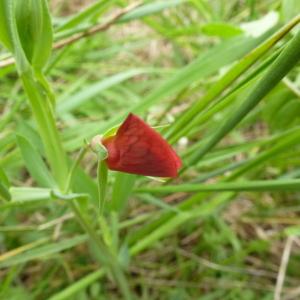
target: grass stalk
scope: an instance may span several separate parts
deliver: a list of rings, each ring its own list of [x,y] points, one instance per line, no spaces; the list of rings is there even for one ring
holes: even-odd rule
[[[224,123],[208,141],[191,157],[189,164],[194,164],[206,154],[210,150],[226,135],[264,98],[280,81],[296,64],[300,59],[300,30],[298,32],[274,62],[266,73],[253,89],[244,103],[242,103],[240,107],[230,115]],[[181,174],[186,170],[188,166],[181,169]]]
[[[38,130],[41,136],[45,149],[46,156],[53,174],[53,176],[56,180],[58,186],[62,189],[64,186],[65,180],[67,177],[68,171],[68,167],[65,153],[59,135],[55,122],[52,108],[48,100],[46,95],[42,89],[34,79],[33,75],[27,73],[21,75],[21,79],[26,93],[30,102],[32,108],[33,114],[38,126]]]
[[[116,259],[111,253],[101,238],[93,228],[86,220],[74,201],[70,205],[77,219],[86,232],[87,232],[91,239],[95,244],[102,254],[103,258],[101,261],[102,264],[107,267],[114,277],[117,283],[119,288],[123,295],[125,300],[131,300],[133,299],[131,295],[130,289],[125,276]]]

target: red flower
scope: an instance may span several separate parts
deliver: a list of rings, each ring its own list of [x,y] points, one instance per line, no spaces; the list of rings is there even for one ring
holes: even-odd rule
[[[153,129],[142,120],[131,112],[119,128],[116,135],[108,137],[103,139],[102,142],[108,152],[108,156],[106,162],[109,169],[129,173],[148,176],[167,177],[176,177],[178,170],[182,164],[180,159],[168,143]]]

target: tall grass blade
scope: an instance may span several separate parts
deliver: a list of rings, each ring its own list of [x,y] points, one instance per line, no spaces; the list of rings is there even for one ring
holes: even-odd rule
[[[30,142],[24,137],[20,135],[17,135],[17,142],[22,154],[24,162],[32,177],[43,187],[55,187],[55,182],[49,171],[42,158],[38,152]]]
[[[208,192],[239,191],[237,192],[246,191],[260,192],[265,191],[298,191],[299,189],[300,180],[295,179],[293,180],[266,180],[245,182],[241,181],[211,184],[183,184],[176,186],[167,186],[143,188],[139,188],[134,191],[138,192],[145,193],[145,192],[163,194],[182,192]]]
[[[299,49],[300,45],[300,31],[293,38],[271,66],[267,72],[254,88],[243,104],[234,112],[228,118],[223,125],[221,125],[214,135],[210,138],[208,142],[201,147],[191,158],[188,165],[192,165],[200,159],[211,149],[226,135],[255,107],[267,93],[271,91],[280,81],[295,65],[300,58],[300,53]],[[187,165],[182,170],[183,173],[186,169]]]

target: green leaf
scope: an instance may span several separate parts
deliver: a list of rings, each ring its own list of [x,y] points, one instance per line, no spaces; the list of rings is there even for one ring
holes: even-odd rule
[[[29,142],[30,140],[31,145],[34,145],[34,148],[38,151],[41,156],[44,156],[45,152],[42,140],[41,139],[41,138],[36,130],[30,122],[26,122],[23,120],[17,123],[17,133],[28,140]]]
[[[43,160],[39,153],[33,145],[24,137],[20,135],[17,135],[17,142],[22,154],[24,162],[27,168],[31,175],[39,184],[40,185],[46,187],[55,187],[55,182]]]
[[[166,186],[143,188],[139,188],[134,191],[144,193],[146,192],[164,194],[180,192],[206,192],[229,191],[240,191],[238,192],[247,191],[259,192],[266,191],[300,191],[300,180],[296,179],[294,180],[266,180],[245,182],[241,181],[233,182],[228,182],[212,184],[183,184],[176,186]]]
[[[17,68],[27,95],[30,101],[34,116],[38,124],[39,132],[44,144],[46,155],[54,176],[59,186],[63,187],[68,168],[65,154],[60,141],[57,127],[56,126],[50,101],[51,97],[51,93],[47,86],[46,82],[42,75],[40,68],[46,63],[52,47],[52,32],[50,18],[46,0],[30,1],[13,0],[8,2],[5,12],[5,17],[8,21],[10,37],[12,42],[12,51],[16,62]],[[35,69],[34,71],[26,57],[26,54]],[[21,5],[24,4],[24,9]]]
[[[92,177],[86,174],[81,168],[77,167],[74,173],[72,188],[73,192],[84,193],[90,195],[91,200],[95,205],[95,207],[97,207],[98,201],[97,202],[98,193],[97,186],[95,182]]]
[[[82,105],[86,102],[93,99],[97,95],[103,91],[116,85],[124,81],[141,74],[153,71],[154,70],[138,69],[132,69],[127,71],[126,71],[110,76],[99,82],[90,85],[85,87],[79,92],[62,101],[59,101],[57,107],[57,111],[59,114],[63,114],[73,110]]]
[[[177,93],[186,87],[205,77],[215,73],[222,67],[235,61],[247,53],[263,40],[265,37],[256,38],[242,37],[237,37],[225,41],[217,45],[205,53],[199,55],[196,59],[169,78],[159,86],[144,99],[144,101],[136,105],[132,110],[137,112],[145,110],[167,96],[171,96]]]
[[[52,27],[51,20],[46,0],[28,0],[24,2],[23,0],[15,0],[16,6],[16,20],[21,44],[28,60],[34,68],[41,69],[47,62],[50,56],[52,49]]]
[[[158,198],[152,196],[152,195],[149,194],[152,193],[152,189],[150,187],[149,193],[143,193],[139,195],[139,197],[142,201],[152,205],[160,208],[164,210],[165,211],[169,211],[177,213],[180,213],[180,211],[177,207],[169,205],[169,204]],[[139,193],[141,192],[143,192],[139,189],[134,190]]]
[[[3,200],[9,201],[11,199],[11,195],[10,195],[9,191],[3,182],[0,181],[0,198],[5,199]]]
[[[298,60],[300,60],[300,30],[297,35],[293,38],[271,66],[265,75],[261,79],[253,89],[244,103],[242,103],[238,109],[231,113],[225,122],[197,152],[193,154],[189,162],[190,165],[198,161],[202,157],[211,149],[227,134],[262,100],[262,98],[268,94],[280,81],[295,65]],[[187,167],[184,167],[181,172],[183,172]]]
[[[132,20],[141,18],[159,12],[168,8],[174,7],[180,4],[187,2],[187,0],[169,0],[165,1],[157,1],[153,3],[148,3],[133,10],[127,13],[123,16],[122,16],[118,22],[127,22]]]
[[[86,288],[94,282],[100,279],[105,273],[106,272],[102,269],[93,272],[79,279],[75,282],[58,292],[53,295],[49,298],[46,300],[62,300],[71,299],[78,295],[80,291],[84,290]]]
[[[199,118],[204,116],[200,113],[204,110],[219,96],[236,80],[248,69],[279,40],[283,38],[291,29],[299,23],[300,18],[296,18],[279,30],[266,40],[263,35],[263,42],[252,51],[246,55],[236,64],[231,67],[229,71],[224,74],[206,93],[203,97],[200,98],[186,110],[183,114],[179,116],[166,133],[166,137],[173,143],[181,137],[188,133],[192,128],[196,126]],[[220,57],[224,57],[221,49],[219,52]],[[267,59],[262,65],[268,64],[269,59]],[[222,98],[218,101],[220,102],[225,99]],[[236,39],[230,39],[230,41],[234,41]],[[242,45],[237,47],[243,47]],[[271,59],[275,53],[270,58]]]
[[[58,27],[55,32],[65,31],[63,30],[73,29],[77,26],[87,21],[103,10],[103,8],[109,4],[111,5],[116,0],[99,0],[89,6],[82,11],[77,14],[76,14],[69,19]]]
[[[12,52],[15,57],[16,62],[18,71],[21,74],[27,72],[29,69],[29,65],[25,54],[23,50],[18,32],[16,20],[15,15],[15,0],[2,0],[0,6],[0,14],[1,20],[0,38],[3,44]]]
[[[12,187],[11,186],[10,191],[12,195],[12,201],[19,202],[26,202],[32,200],[51,200],[51,189],[45,188],[25,187]]]
[[[300,136],[300,131],[297,127],[289,132],[284,132],[282,136],[272,143],[272,147],[271,147],[264,151],[260,153],[253,158],[248,161],[237,170],[227,177],[227,181],[237,178],[251,169],[262,166],[262,164],[269,160],[273,159],[277,156],[296,146],[299,142]]]
[[[120,213],[126,207],[128,199],[132,191],[135,182],[136,176],[131,174],[128,174],[117,172],[115,176],[115,181],[113,186],[113,190],[112,199],[110,203],[109,204],[110,209],[112,210]]]
[[[0,167],[0,183],[1,181],[3,185],[8,188],[9,186],[10,188],[10,183],[8,178],[5,173],[3,169]]]
[[[63,188],[68,177],[68,166],[66,156],[60,138],[58,129],[56,125],[54,116],[52,108],[49,101],[46,101],[44,91],[36,81],[34,77],[27,74],[22,74],[21,78],[22,80],[23,86],[30,101],[34,116],[38,125],[38,130],[44,145],[46,156],[50,166],[53,176],[60,187]]]
[[[49,256],[71,248],[77,245],[86,241],[88,236],[84,235],[80,235],[78,236],[73,238],[62,240],[64,241],[49,243],[48,244],[38,247],[37,247],[19,255],[9,258],[0,262],[0,269],[26,262],[35,259],[42,259]]]
[[[274,117],[275,117],[274,124],[276,121],[276,124],[277,128],[286,129],[290,128],[292,124],[295,120],[299,120],[300,112],[300,106],[299,99],[290,99],[290,101],[289,101],[282,106]]]
[[[20,188],[10,187],[9,191],[11,195],[11,201],[8,202],[2,205],[0,205],[0,209],[2,210],[9,209],[17,207],[29,206],[38,204],[42,204],[45,205],[45,203],[53,200],[51,197],[51,191],[50,189],[40,188]]]
[[[12,21],[8,18],[8,9],[10,9],[10,5],[8,0],[4,0],[0,1],[0,41],[5,47],[11,51],[13,50],[13,44],[11,39],[10,30],[10,26],[12,26],[8,23]]]

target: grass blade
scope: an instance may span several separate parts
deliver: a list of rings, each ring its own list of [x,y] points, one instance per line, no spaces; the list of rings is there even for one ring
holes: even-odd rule
[[[128,200],[132,191],[136,178],[136,176],[131,174],[126,174],[118,172],[117,172],[115,176],[115,180],[113,188],[112,198],[110,202],[109,201],[109,206],[110,210],[115,211],[119,213],[121,213],[126,206]]]
[[[233,82],[249,68],[265,53],[279,40],[283,38],[288,32],[300,22],[300,17],[297,17],[289,23],[264,42],[251,52],[248,55],[244,56],[240,62],[232,67],[221,79],[208,90],[204,97],[201,98],[197,101],[181,116],[174,122],[165,135],[171,142],[175,142],[181,136],[190,130],[194,124],[191,123],[203,109],[207,107],[207,105],[224,91]]]
[[[53,178],[49,172],[49,171],[42,158],[38,152],[30,142],[24,137],[20,135],[17,135],[17,142],[22,154],[24,162],[32,177],[43,187],[55,187],[55,183]]]
[[[135,192],[142,193],[148,192],[151,193],[166,194],[180,192],[216,192],[233,191],[237,192],[248,191],[258,192],[267,191],[298,191],[300,184],[300,180],[295,179],[293,180],[272,180],[250,181],[242,182],[244,181],[209,184],[183,184],[176,186],[167,186],[143,188],[139,188],[135,190]]]
[[[73,16],[57,28],[56,27],[56,32],[65,31],[63,30],[73,29],[77,26],[84,22],[86,22],[105,7],[108,3],[113,3],[114,1],[103,0],[99,0],[94,3],[86,8],[84,10]]]
[[[118,20],[118,22],[126,22],[142,18],[149,15],[159,12],[168,8],[174,7],[183,3],[188,2],[185,0],[169,0],[167,1],[159,1],[152,3],[148,3],[144,5],[139,7],[134,10],[127,13]]]
[[[233,112],[226,121],[208,141],[208,142],[201,147],[191,158],[189,162],[189,166],[196,162],[202,157],[211,149],[226,135],[260,102],[264,96],[274,88],[280,81],[295,65],[300,58],[300,31],[299,31],[271,66],[267,72],[254,88],[243,104],[239,107],[237,111]],[[185,166],[181,172],[184,172],[188,166]]]
[[[48,300],[62,300],[69,299],[74,296],[97,280],[98,280],[105,274],[104,270],[98,270],[96,271],[91,273],[82,278],[81,278],[71,285],[48,298]]]
[[[87,87],[82,91],[71,96],[65,100],[58,103],[57,110],[58,114],[63,114],[71,111],[84,104],[85,102],[90,100],[98,94],[105,90],[133,77],[140,75],[150,70],[134,69],[117,74],[113,75],[99,82],[93,84]]]

